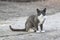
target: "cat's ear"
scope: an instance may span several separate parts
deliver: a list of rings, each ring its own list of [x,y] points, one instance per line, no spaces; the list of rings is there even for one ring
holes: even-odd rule
[[[36,8],[38,14],[40,11],[37,7],[37,10]]]
[[[44,8],[43,10],[44,14],[46,12],[46,8]]]

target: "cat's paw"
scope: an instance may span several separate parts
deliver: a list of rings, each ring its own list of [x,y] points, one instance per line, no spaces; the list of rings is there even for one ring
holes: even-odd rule
[[[36,31],[37,33],[41,31]]]
[[[45,32],[45,30],[40,31],[43,32]]]

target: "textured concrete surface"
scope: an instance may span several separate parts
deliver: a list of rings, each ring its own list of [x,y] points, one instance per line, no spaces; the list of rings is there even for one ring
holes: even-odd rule
[[[59,13],[60,9],[60,6],[59,5],[55,6],[57,5],[54,5],[54,3],[52,4],[53,3],[49,4],[46,4],[42,2],[40,3],[41,2],[37,2],[31,3],[33,2],[29,3],[19,3],[5,2],[0,2],[0,40],[60,40],[60,11]],[[36,8],[43,9],[45,6],[47,9],[47,13],[46,20],[44,24],[44,28],[45,32],[43,33],[40,32],[36,33],[20,32],[14,32],[9,29],[9,25],[12,25],[12,28],[18,28],[16,29],[20,28],[18,29],[26,28],[24,26],[25,22],[29,15],[31,15],[35,13],[36,15]],[[56,3],[57,4],[59,3]],[[43,4],[43,5],[42,6],[42,4]],[[49,5],[50,5],[50,6],[49,7]],[[53,5],[53,6],[52,7],[52,5]],[[51,14],[52,14],[52,15],[51,16]]]
[[[42,9],[47,8],[47,15],[51,15],[57,13],[55,12],[60,12],[60,1],[55,1],[57,0],[53,1],[55,0],[52,1],[52,0],[48,1],[44,1],[40,2],[41,1],[33,2],[29,2],[25,3],[21,2],[17,3],[18,2],[4,2],[0,1],[0,20],[4,20],[2,21],[12,18],[17,18],[23,16],[27,16],[38,13],[36,11],[37,7],[38,8],[41,10]]]
[[[0,40],[60,40],[60,13],[56,13],[58,14],[47,16],[45,17],[47,17],[45,23],[44,24],[44,28],[45,32],[43,33],[41,32],[35,33],[21,32],[14,32],[9,29],[9,25],[12,25],[13,28],[22,29],[24,28],[24,24],[26,19],[28,18],[26,17],[14,18],[16,19],[12,20],[6,21],[6,24],[1,24],[0,27]],[[9,24],[8,25],[8,23],[9,23]]]

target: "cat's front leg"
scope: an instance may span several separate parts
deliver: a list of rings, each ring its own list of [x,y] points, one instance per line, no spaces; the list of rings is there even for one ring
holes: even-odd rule
[[[43,30],[43,24],[40,25],[41,32],[45,32],[45,30]]]

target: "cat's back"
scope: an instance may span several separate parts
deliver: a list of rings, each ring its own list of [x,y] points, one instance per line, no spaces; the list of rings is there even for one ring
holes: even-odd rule
[[[30,15],[32,16],[29,16],[27,20],[32,20],[32,21],[38,16],[34,15]]]
[[[26,21],[26,23],[28,23],[32,22],[34,22],[32,23],[37,22],[37,16],[35,15],[31,15],[31,17],[30,15]]]

